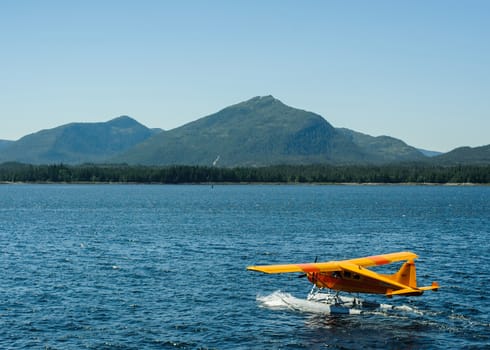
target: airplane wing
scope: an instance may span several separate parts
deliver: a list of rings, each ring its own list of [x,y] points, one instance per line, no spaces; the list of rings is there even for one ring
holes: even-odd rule
[[[287,273],[299,272],[306,273],[336,271],[340,271],[339,265],[335,262],[325,262],[321,263],[311,263],[297,264],[275,265],[251,266],[247,267],[247,270],[257,271],[270,274]]]
[[[415,259],[419,256],[411,252],[394,252],[396,253],[385,254],[372,256],[353,259],[341,261],[365,267],[381,265],[393,263],[393,262],[409,260]]]
[[[293,264],[279,265],[274,265],[252,266],[247,267],[247,270],[257,271],[271,274],[300,272],[304,273],[341,271],[340,264],[346,263],[366,267],[387,264],[398,261],[413,259],[417,258],[416,254],[409,252],[396,252],[398,253],[393,253],[346,260],[340,261],[335,261],[316,263]]]

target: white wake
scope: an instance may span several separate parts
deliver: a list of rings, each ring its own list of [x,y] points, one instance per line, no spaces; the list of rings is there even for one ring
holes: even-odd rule
[[[269,295],[261,296],[257,296],[257,300],[260,306],[266,308],[280,310],[290,310],[298,312],[314,314],[360,314],[365,313],[374,314],[381,313],[385,314],[394,312],[399,313],[405,313],[422,315],[422,312],[413,307],[406,305],[395,306],[395,305],[367,302],[361,299],[347,296],[341,296],[333,302],[333,295],[328,293],[322,293],[310,294],[307,299],[298,298],[288,293],[280,291],[275,291]]]
[[[287,309],[305,313],[322,314],[331,314],[335,313],[348,314],[357,314],[361,313],[361,310],[352,308],[340,307],[322,302],[294,297],[293,295],[279,291],[276,291],[269,295],[265,296],[258,296],[257,300],[262,307],[273,309]]]

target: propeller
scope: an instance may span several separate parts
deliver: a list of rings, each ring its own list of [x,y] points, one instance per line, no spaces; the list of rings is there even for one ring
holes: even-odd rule
[[[307,274],[305,273],[300,275],[299,274],[298,278],[302,278],[307,277]],[[313,273],[312,275],[314,280],[316,280],[316,273]],[[315,263],[317,263],[318,259],[318,256],[316,256],[314,262]]]

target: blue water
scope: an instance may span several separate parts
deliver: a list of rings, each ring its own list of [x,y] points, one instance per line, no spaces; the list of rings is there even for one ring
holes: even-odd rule
[[[1,185],[0,190],[0,348],[95,349],[336,349],[378,348],[399,349],[439,348],[484,348],[490,345],[490,300],[488,292],[490,277],[490,187],[393,186],[198,186],[109,185]],[[417,253],[418,283],[426,286],[436,279],[442,287],[438,293],[428,292],[417,298],[400,297],[381,301],[408,307],[418,312],[369,313],[361,315],[332,315],[266,307],[260,301],[281,291],[303,299],[311,288],[308,282],[293,275],[265,275],[244,270],[247,265],[313,261],[349,258],[409,249]]]

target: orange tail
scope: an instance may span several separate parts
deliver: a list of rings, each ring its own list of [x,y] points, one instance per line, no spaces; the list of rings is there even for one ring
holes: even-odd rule
[[[389,277],[394,280],[409,287],[409,288],[405,290],[401,290],[390,293],[392,295],[398,294],[401,295],[421,295],[424,291],[429,290],[437,291],[439,289],[439,285],[437,282],[433,282],[431,286],[417,287],[416,274],[416,269],[415,264],[413,260],[409,260],[403,264],[399,270],[399,271]]]
[[[417,288],[416,275],[416,269],[415,264],[413,260],[407,260],[401,267],[398,272],[397,272],[391,276],[390,277],[394,280],[400,283],[408,286],[415,289]]]

